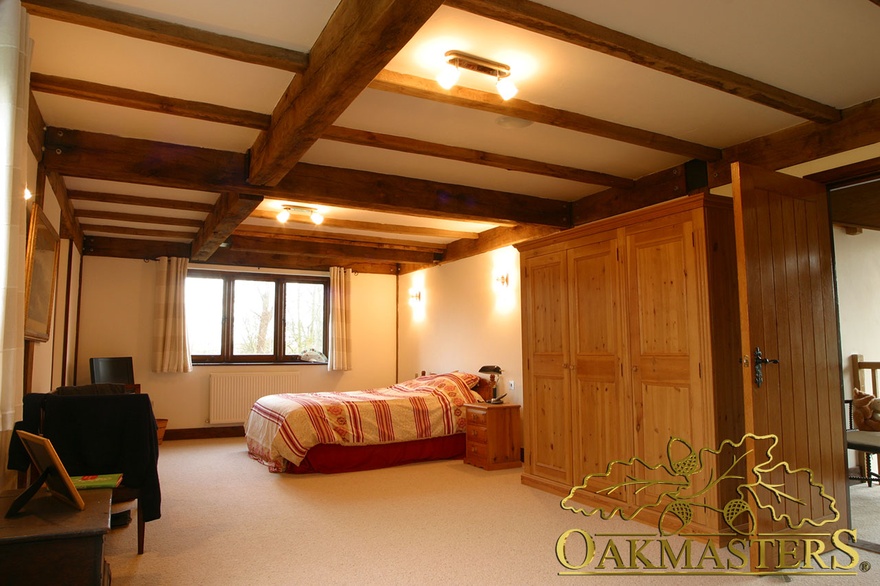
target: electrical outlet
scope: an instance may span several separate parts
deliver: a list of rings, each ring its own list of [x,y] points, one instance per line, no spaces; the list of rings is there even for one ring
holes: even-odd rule
[[[512,380],[511,379],[508,383],[508,387],[510,391],[514,391],[515,389],[515,382]]]

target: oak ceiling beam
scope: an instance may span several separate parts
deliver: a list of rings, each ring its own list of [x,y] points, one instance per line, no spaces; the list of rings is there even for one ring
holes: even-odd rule
[[[361,171],[320,166],[301,163],[276,187],[252,186],[246,182],[247,167],[245,154],[65,129],[49,128],[46,133],[46,167],[62,175],[203,191],[228,191],[257,194],[270,198],[411,215],[505,224],[516,223],[568,227],[570,223],[570,203],[511,193]]]
[[[98,29],[113,33],[164,44],[230,59],[275,68],[300,74],[308,68],[309,56],[301,52],[224,35],[162,20],[73,0],[23,0],[22,5],[32,15]]]
[[[259,135],[252,148],[249,182],[256,185],[276,185],[286,176],[299,160],[383,68],[406,44],[442,4],[442,0],[342,0],[312,47],[309,66],[303,74],[295,76],[273,111],[271,128]]]
[[[466,239],[474,239],[478,238],[478,233],[417,226],[410,226],[398,224],[391,224],[354,220],[350,220],[325,217],[320,227],[356,230],[404,235],[443,238]],[[250,218],[275,220],[277,214],[269,211],[255,210]],[[301,219],[292,214],[287,222],[295,222],[312,226],[315,230],[315,226],[309,218],[304,216]]]
[[[119,234],[123,234],[128,237],[135,236],[140,236],[152,238],[177,239],[191,241],[196,234],[196,231],[186,231],[164,230],[140,228],[133,228],[129,226],[117,226],[93,224],[82,224],[81,227],[84,232],[94,233]]]
[[[41,162],[43,154],[44,137],[46,126],[40,110],[32,92],[29,95],[27,137],[28,145],[37,162]]]
[[[290,194],[294,200],[307,200],[334,205],[416,216],[453,219],[501,224],[524,224],[569,227],[571,205],[567,202],[492,190],[350,169],[336,168],[300,163],[277,187]]]
[[[730,183],[730,162],[740,161],[760,166],[773,171],[846,151],[880,142],[880,98],[845,109],[841,121],[824,125],[808,122],[735,145],[725,149],[723,159],[709,164],[709,187],[716,187]]]
[[[425,242],[374,237],[346,233],[334,232],[328,233],[309,230],[298,230],[285,227],[277,227],[257,226],[250,224],[244,224],[235,230],[233,236],[259,237],[263,238],[268,237],[279,239],[298,240],[304,240],[314,242],[324,242],[333,244],[369,246],[388,249],[404,250],[442,254],[446,249],[445,245]]]
[[[223,192],[218,199],[214,209],[207,217],[193,241],[190,259],[198,261],[207,260],[230,236],[234,231],[256,208],[263,200],[262,196],[250,194],[231,192]]]
[[[198,219],[180,218],[165,216],[159,216],[140,214],[134,214],[121,212],[97,210],[89,210],[81,209],[75,211],[75,218],[81,218],[100,219],[127,222],[179,226],[198,228],[203,225],[203,221]]]
[[[867,181],[877,181],[880,177],[880,157],[873,158],[820,172],[804,176],[807,179],[828,185],[831,188],[836,188],[843,187]]]
[[[613,188],[587,196],[573,203],[573,221],[575,226],[584,224],[684,196],[688,193],[685,165],[680,165],[639,178],[632,189],[624,190]]]
[[[139,259],[155,259],[162,256],[180,257],[185,258],[190,255],[191,247],[190,243],[184,243],[139,239],[98,236],[85,236],[83,246],[83,255]]]
[[[592,117],[528,102],[514,98],[504,102],[498,94],[457,86],[449,90],[442,90],[435,80],[384,70],[378,74],[369,87],[375,89],[442,103],[509,116],[602,137],[659,151],[667,152],[707,161],[713,161],[722,158],[721,150],[661,134]]]
[[[391,262],[381,263],[360,262],[344,257],[323,257],[301,256],[284,254],[236,251],[221,247],[205,264],[231,265],[236,266],[253,266],[277,269],[327,271],[333,266],[349,268],[360,273],[373,274],[397,275],[399,264]]]
[[[326,242],[299,241],[266,237],[233,235],[227,239],[228,248],[233,251],[259,252],[264,253],[319,257],[341,257],[356,261],[401,263],[399,262],[429,264],[439,260],[440,255],[431,252],[389,249],[353,244],[330,243]]]
[[[487,152],[473,149],[438,144],[405,137],[396,136],[336,126],[331,126],[324,133],[321,138],[345,143],[429,156],[509,170],[552,177],[589,184],[625,188],[633,186],[633,180],[603,173]]]
[[[83,242],[84,238],[83,231],[75,216],[76,214],[63,178],[59,174],[50,171],[46,173],[46,178],[52,188],[61,211],[62,236],[70,239],[78,250],[82,251]]]
[[[446,5],[618,58],[721,91],[818,123],[827,123],[840,120],[841,112],[833,107],[671,50],[540,4],[526,0],[446,0]]]
[[[269,129],[271,121],[270,115],[211,104],[180,99],[78,80],[36,73],[31,73],[31,90],[36,91],[119,106],[262,130]],[[633,186],[633,180],[608,174],[469,149],[438,144],[414,139],[334,126],[330,126],[320,138],[359,145],[392,150],[547,176],[596,185],[625,188]]]
[[[31,91],[46,93],[136,109],[262,130],[269,127],[271,117],[266,114],[205,103],[175,98],[97,83],[32,72],[31,79]]]
[[[833,191],[830,198],[830,214],[832,222],[849,227],[858,227],[876,230],[880,229],[880,181],[874,181],[844,188]]]
[[[461,240],[449,244],[443,257],[442,263],[447,263],[466,258],[529,240],[558,232],[559,230],[554,228],[538,226],[516,226],[512,227],[499,227],[481,233],[478,239],[469,241]]]
[[[68,197],[73,200],[87,201],[135,206],[149,207],[206,213],[211,212],[214,208],[213,204],[173,199],[137,196],[99,192],[93,192],[81,190],[68,190]]]

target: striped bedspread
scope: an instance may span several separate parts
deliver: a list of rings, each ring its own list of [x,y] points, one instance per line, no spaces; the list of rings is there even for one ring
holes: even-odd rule
[[[456,372],[421,377],[385,388],[358,391],[268,395],[261,398],[254,404],[245,427],[250,456],[269,466],[272,471],[282,471],[285,460],[299,466],[310,448],[318,444],[370,445],[413,440],[463,433],[465,429],[465,403],[483,402],[478,394],[470,390],[479,380],[478,375]]]

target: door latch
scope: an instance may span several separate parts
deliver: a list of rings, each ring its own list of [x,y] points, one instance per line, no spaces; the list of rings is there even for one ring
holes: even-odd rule
[[[755,346],[754,355],[754,383],[757,388],[761,387],[764,381],[763,372],[763,365],[768,364],[779,364],[779,360],[764,358],[760,347]]]

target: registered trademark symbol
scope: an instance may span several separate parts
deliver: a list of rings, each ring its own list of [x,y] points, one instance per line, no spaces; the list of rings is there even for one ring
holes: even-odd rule
[[[871,566],[870,562],[866,561],[862,561],[859,565],[859,570],[864,573],[870,571],[871,567]]]

